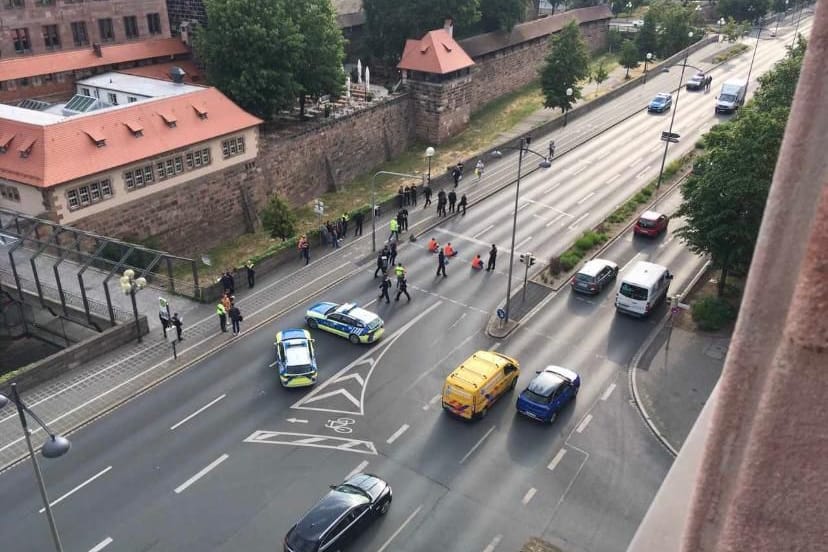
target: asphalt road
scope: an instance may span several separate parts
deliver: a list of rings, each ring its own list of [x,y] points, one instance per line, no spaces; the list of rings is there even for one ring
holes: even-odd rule
[[[449,220],[434,231],[441,243],[451,239],[461,256],[449,264],[447,278],[435,278],[436,261],[421,242],[404,245],[399,258],[407,267],[413,301],[378,305],[372,262],[319,299],[361,302],[385,318],[387,335],[374,346],[354,346],[339,338],[315,331],[321,382],[311,391],[281,389],[272,368],[272,340],[276,330],[302,324],[302,307],[287,313],[271,326],[239,337],[235,343],[73,435],[72,453],[57,461],[41,461],[66,550],[279,550],[288,527],[333,484],[355,469],[377,473],[392,483],[395,499],[391,511],[351,548],[373,552],[442,550],[471,551],[517,550],[527,537],[538,534],[571,550],[616,551],[627,545],[672,460],[648,433],[629,401],[624,376],[626,365],[665,308],[643,321],[614,314],[612,289],[591,300],[573,296],[565,289],[551,298],[507,340],[498,344],[480,331],[505,293],[506,245],[510,233],[512,190],[506,190],[474,206],[466,216]],[[642,113],[523,180],[517,250],[532,250],[542,259],[565,248],[575,234],[597,222],[635,189],[657,174],[661,143],[657,139],[670,120]],[[439,409],[439,392],[444,376],[473,351],[491,347],[519,358],[522,370],[518,390],[549,362],[579,370],[584,383],[576,403],[551,426],[542,426],[515,414],[514,393],[502,399],[484,421],[468,424],[449,417]],[[5,550],[49,550],[49,533],[28,462],[0,474],[0,494],[11,504],[0,520]],[[652,241],[623,236],[602,254],[626,269],[637,259],[665,263],[676,276],[673,287],[682,288],[702,263],[670,235]],[[675,130],[684,140],[671,149],[671,157],[692,146],[694,137],[714,123],[712,103],[714,94],[682,94]],[[496,273],[472,273],[468,263],[474,252],[484,253],[492,241],[502,246]],[[780,54],[781,42],[757,53],[754,73],[764,72]],[[749,55],[731,62],[728,75],[745,71]],[[724,81],[725,71],[714,74],[714,85]],[[508,170],[501,160],[490,171]]]

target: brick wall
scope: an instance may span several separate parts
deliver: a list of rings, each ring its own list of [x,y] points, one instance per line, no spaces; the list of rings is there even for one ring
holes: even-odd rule
[[[201,26],[206,26],[207,20],[206,8],[201,0],[167,0],[167,6],[171,31],[174,35],[178,34],[179,27],[180,23],[185,21],[190,22],[197,21]]]
[[[473,93],[475,84],[471,75],[468,74],[451,80],[438,83],[434,83],[411,80],[407,81],[407,87],[410,92],[417,115],[415,119],[415,136],[421,140],[430,143],[439,144],[454,135],[465,129],[468,124],[471,112]]]

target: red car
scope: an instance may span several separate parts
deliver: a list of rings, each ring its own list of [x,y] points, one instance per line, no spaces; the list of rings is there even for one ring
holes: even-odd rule
[[[666,230],[669,222],[669,217],[663,214],[653,211],[645,211],[639,218],[634,227],[634,234],[652,237],[656,237]]]

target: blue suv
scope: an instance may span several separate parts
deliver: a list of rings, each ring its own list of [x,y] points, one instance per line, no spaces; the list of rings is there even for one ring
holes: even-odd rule
[[[548,366],[542,371],[538,371],[537,375],[519,395],[516,404],[517,411],[538,421],[552,423],[556,419],[560,411],[572,400],[576,397],[580,387],[580,377],[574,372],[568,369],[556,366]]]

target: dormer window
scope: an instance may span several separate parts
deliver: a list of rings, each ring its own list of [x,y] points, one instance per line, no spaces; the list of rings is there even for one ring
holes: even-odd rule
[[[207,108],[200,107],[195,105],[191,106],[193,107],[197,114],[199,118],[199,119],[204,120],[208,118],[208,113],[206,109]]]
[[[103,148],[106,144],[106,139],[102,132],[98,130],[87,130],[84,131],[98,148]]]
[[[177,120],[175,116],[170,112],[162,112],[158,114],[162,117],[162,118],[167,126],[170,128],[175,128],[177,125]]]
[[[9,147],[15,136],[12,132],[11,134],[2,135],[0,138],[0,153],[6,153]]]
[[[124,123],[128,128],[134,137],[137,138],[143,136],[143,128],[140,124],[136,122],[129,121]]]
[[[34,145],[36,141],[36,138],[30,138],[23,142],[23,143],[18,150],[21,158],[27,158],[31,153]]]

